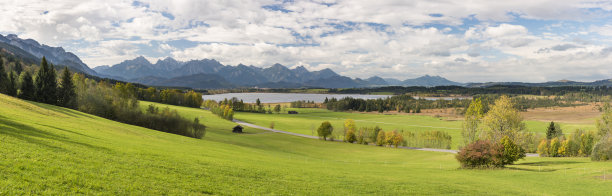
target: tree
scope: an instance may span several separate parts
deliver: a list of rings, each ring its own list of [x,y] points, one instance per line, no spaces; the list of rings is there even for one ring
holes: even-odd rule
[[[20,80],[20,92],[18,96],[19,98],[29,100],[34,100],[35,87],[33,81],[32,76],[28,71],[24,71],[21,73]]]
[[[58,104],[61,106],[71,108],[75,108],[76,106],[76,94],[74,85],[72,81],[71,74],[67,67],[66,66],[63,70],[61,78],[61,85],[59,89],[58,90]]]
[[[544,157],[549,156],[549,141],[546,139],[542,139],[540,143],[537,148],[537,152],[539,155]]]
[[[558,137],[563,135],[562,131],[558,123],[556,124],[552,121],[551,121],[547,129],[546,134],[547,139],[551,139],[555,137]]]
[[[600,119],[597,120],[597,124],[599,141],[593,146],[591,154],[591,159],[595,161],[604,161],[612,159],[612,109],[608,103],[606,103],[603,108],[603,113]]]
[[[480,122],[483,117],[483,106],[480,98],[472,100],[465,114],[465,120],[463,124],[462,134],[465,145],[469,144],[477,140],[478,138],[479,126]]]
[[[43,57],[41,63],[40,69],[38,70],[35,82],[36,89],[35,94],[36,99],[41,102],[51,104],[55,104],[57,100],[57,85],[55,71],[53,65],[49,66],[47,62],[45,57]]]
[[[281,107],[278,103],[274,108],[274,112],[279,113],[280,113],[281,109]]]
[[[16,62],[13,70],[15,71],[17,75],[20,75],[22,73],[23,69],[23,66],[22,68],[21,63]]]
[[[524,150],[519,146],[514,143],[508,136],[504,136],[500,142],[503,147],[502,160],[502,161],[504,165],[511,164],[520,159],[524,158],[526,155]]]
[[[8,85],[8,79],[6,73],[4,69],[4,65],[1,55],[0,58],[0,93],[7,94],[7,89],[6,89]]]
[[[548,152],[550,157],[556,157],[558,156],[558,152],[561,145],[561,144],[558,138],[553,138],[550,142],[550,144]]]
[[[330,122],[328,121],[324,121],[317,130],[318,136],[326,140],[328,136],[330,136],[333,130],[333,128]]]
[[[402,134],[397,132],[398,131],[393,131],[393,133],[395,136],[393,138],[393,144],[396,148],[400,145],[401,145],[404,140],[403,136]]]
[[[382,146],[386,145],[386,135],[384,131],[382,130],[380,130],[377,135],[376,141],[376,145],[378,146]]]
[[[18,95],[17,94],[17,80],[15,75],[13,71],[9,71],[7,79],[9,80],[6,83],[6,91],[7,95],[14,96]]]
[[[256,101],[256,106],[260,107],[261,106],[261,102],[259,98],[257,98]]]
[[[349,131],[354,135],[356,131],[356,126],[354,120],[350,119],[346,119],[344,123],[344,135],[347,136]],[[345,141],[349,140],[347,139],[349,138],[345,138]]]
[[[522,146],[520,141],[517,141],[518,137],[518,132],[523,131],[525,127],[524,123],[522,121],[523,119],[518,110],[514,106],[509,97],[505,96],[501,96],[499,99],[495,100],[495,104],[492,106],[483,119],[483,124],[487,131],[487,136],[489,140],[494,141],[500,141],[504,136],[508,136],[514,142]]]

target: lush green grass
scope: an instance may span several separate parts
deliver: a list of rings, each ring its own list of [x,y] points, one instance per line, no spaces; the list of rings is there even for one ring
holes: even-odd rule
[[[358,127],[369,127],[380,126],[384,131],[401,130],[416,132],[433,130],[444,131],[450,134],[453,139],[453,144],[452,148],[455,149],[462,141],[461,133],[462,121],[452,120],[447,120],[444,118],[437,118],[429,116],[415,115],[400,115],[352,113],[344,112],[335,112],[323,109],[305,108],[291,108],[290,110],[295,110],[299,112],[297,115],[284,112],[277,114],[267,114],[240,112],[235,114],[235,118],[241,120],[262,126],[268,127],[273,121],[276,129],[292,132],[310,135],[316,135],[316,128],[324,121],[330,121],[335,130],[342,130],[345,119],[354,119]],[[527,131],[544,134],[549,122],[533,121],[525,121]],[[594,125],[574,124],[561,124],[563,129],[568,133],[578,128],[589,130],[594,130]]]
[[[535,195],[605,195],[609,193],[612,182],[599,179],[605,169],[608,173],[612,172],[610,163],[593,163],[584,158],[529,158],[507,169],[493,170],[460,170],[452,154],[376,147],[336,142],[327,142],[247,129],[250,134],[231,134],[230,129],[234,124],[216,117],[207,111],[198,109],[169,106],[188,118],[199,117],[209,127],[206,137],[201,140],[165,133],[115,122],[63,108],[24,101],[0,95],[0,195],[33,194],[65,195],[70,194],[140,195],[161,194],[185,195],[194,194],[218,194],[251,195],[271,194],[348,195],[368,194],[401,195],[447,194],[494,195],[524,194]]]

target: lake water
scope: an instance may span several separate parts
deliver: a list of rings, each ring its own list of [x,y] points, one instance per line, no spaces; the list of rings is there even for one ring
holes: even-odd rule
[[[327,96],[330,100],[333,96],[333,98],[340,99],[345,97],[349,97],[365,99],[370,99],[385,98],[390,96],[388,95],[374,95],[352,94],[316,94],[294,93],[227,93],[225,94],[203,95],[203,100],[210,100],[221,101],[225,99],[230,99],[234,97],[241,99],[246,103],[255,103],[258,97],[262,103],[271,103],[290,102],[304,100],[309,101],[313,101],[319,103],[323,102]]]

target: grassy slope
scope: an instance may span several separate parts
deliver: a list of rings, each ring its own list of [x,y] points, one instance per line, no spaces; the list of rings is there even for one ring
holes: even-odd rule
[[[285,113],[277,114],[265,114],[241,112],[236,114],[234,118],[262,126],[268,127],[273,121],[276,129],[310,135],[316,135],[316,128],[324,121],[330,121],[335,130],[342,130],[343,124],[345,119],[351,119],[355,120],[358,127],[373,127],[377,125],[387,131],[392,130],[403,130],[415,132],[433,130],[445,131],[451,135],[453,139],[453,144],[452,148],[455,150],[462,140],[461,133],[462,121],[451,121],[429,116],[411,115],[394,115],[372,114],[338,112],[334,112],[323,109],[299,108],[301,109],[291,109],[299,112],[299,115],[290,115]],[[544,134],[549,123],[538,121],[526,121],[526,126],[528,131],[540,133]],[[562,128],[568,133],[570,133],[577,128],[591,130],[595,129],[593,125],[575,124],[562,124]]]
[[[483,171],[459,170],[452,154],[375,147],[332,142],[325,142],[248,129],[247,132],[260,134],[232,134],[228,131],[234,124],[215,117],[207,111],[197,109],[168,106],[189,117],[201,116],[209,128],[206,138],[201,140],[168,134],[115,122],[63,108],[23,101],[0,94],[0,195],[24,193],[43,194],[92,193],[117,194],[321,194],[327,195],[366,194],[528,194],[577,194],[600,195],[608,194],[611,181],[605,182],[596,178],[605,167],[611,173],[610,163],[593,163],[583,158],[560,159],[540,158],[531,158],[510,169]]]

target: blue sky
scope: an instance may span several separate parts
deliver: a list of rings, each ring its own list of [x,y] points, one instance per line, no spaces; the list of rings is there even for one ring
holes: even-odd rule
[[[265,67],[280,63],[289,67],[304,66],[311,70],[330,68],[343,75],[364,78],[375,76],[402,79],[418,77],[425,74],[442,76],[460,82],[510,81],[537,82],[552,81],[564,79],[589,81],[612,78],[612,1],[590,0],[524,0],[502,1],[476,0],[467,2],[435,0],[424,1],[386,0],[379,1],[361,0],[345,1],[339,0],[285,1],[266,0],[256,1],[231,0],[221,1],[179,0],[173,1],[153,0],[131,1],[116,0],[96,1],[47,1],[11,0],[0,2],[0,34],[18,34],[22,38],[32,38],[44,44],[63,47],[76,54],[91,67],[116,64],[142,55],[152,61],[168,57],[183,60],[210,58],[229,65],[244,64]]]

